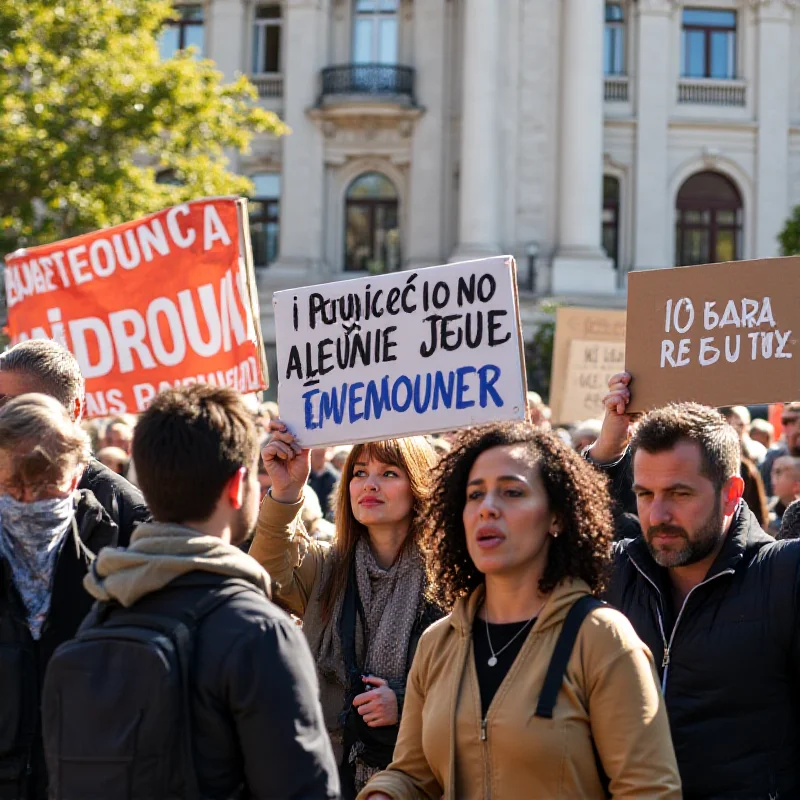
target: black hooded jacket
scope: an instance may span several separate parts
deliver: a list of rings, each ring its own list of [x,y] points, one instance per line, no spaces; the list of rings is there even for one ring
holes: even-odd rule
[[[720,552],[705,580],[691,591],[676,619],[667,570],[655,564],[642,537],[624,540],[615,546],[615,566],[607,599],[624,613],[652,652],[661,677],[685,799],[702,798],[800,798],[800,545],[800,541],[775,542],[760,526],[746,504],[742,503]]]
[[[14,585],[9,564],[0,558],[0,712],[0,800],[44,800],[47,796],[47,781],[40,727],[40,698],[46,667],[57,646],[72,638],[95,601],[83,588],[83,579],[95,554],[103,547],[116,545],[118,527],[91,492],[81,491],[76,513],[79,537],[70,530],[58,554],[54,574],[50,609],[39,640],[35,641],[30,634],[22,601]]]

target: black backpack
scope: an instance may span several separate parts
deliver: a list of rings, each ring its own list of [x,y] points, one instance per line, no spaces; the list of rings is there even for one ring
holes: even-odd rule
[[[42,699],[43,738],[50,784],[50,800],[200,800],[193,758],[190,704],[193,639],[198,623],[218,606],[235,595],[255,589],[252,585],[240,580],[228,580],[178,616],[136,612],[135,608],[110,614],[119,605],[99,602],[72,640],[58,646],[47,668]]]

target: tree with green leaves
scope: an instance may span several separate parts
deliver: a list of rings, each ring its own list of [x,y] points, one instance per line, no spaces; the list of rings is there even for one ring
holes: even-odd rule
[[[800,206],[795,206],[792,215],[786,222],[783,229],[778,237],[781,248],[781,254],[784,256],[796,255],[800,254]]]
[[[175,13],[167,0],[3,0],[0,4],[0,254],[130,220],[164,207],[204,196],[247,195],[253,188],[247,179],[229,172],[226,149],[245,151],[254,133],[283,134],[286,129],[276,115],[257,107],[255,89],[244,76],[226,86],[212,61],[197,59],[191,49],[165,61],[160,59],[157,42],[161,26]],[[155,180],[160,170],[169,170],[175,181],[168,186]]]

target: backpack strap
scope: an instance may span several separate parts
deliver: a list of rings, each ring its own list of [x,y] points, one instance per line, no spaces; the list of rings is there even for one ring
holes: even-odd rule
[[[586,595],[577,600],[570,609],[564,623],[548,668],[535,713],[537,717],[552,719],[554,707],[564,678],[569,660],[582,623],[591,611],[605,606],[605,603],[590,595]],[[606,797],[611,797],[609,786],[610,782],[599,756],[594,739],[592,743],[598,775]]]
[[[591,595],[586,595],[577,600],[570,609],[565,620],[547,671],[542,691],[538,701],[535,716],[548,719],[552,718],[555,705],[566,671],[567,665],[573,649],[580,628],[587,615],[593,610],[606,605]]]

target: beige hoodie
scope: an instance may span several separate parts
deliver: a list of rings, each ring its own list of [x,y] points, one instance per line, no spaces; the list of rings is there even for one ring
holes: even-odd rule
[[[90,595],[101,601],[115,600],[128,608],[141,598],[164,587],[176,578],[191,572],[202,571],[246,580],[262,590],[267,597],[271,596],[269,575],[256,561],[234,546],[225,543],[217,537],[206,535],[184,526],[162,523],[142,523],[135,529],[129,548],[105,548],[101,550],[84,579],[84,586]]]

